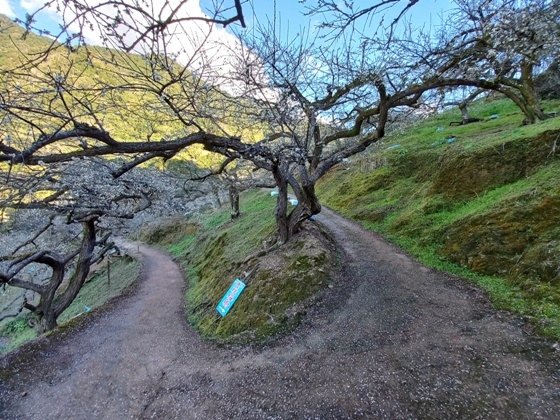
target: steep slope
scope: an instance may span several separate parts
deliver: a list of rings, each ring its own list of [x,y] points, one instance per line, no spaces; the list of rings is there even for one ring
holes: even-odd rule
[[[325,204],[376,231],[382,233],[427,264],[472,278],[488,290],[499,306],[516,310],[534,319],[541,332],[560,338],[560,188],[558,181],[560,170],[560,121],[557,117],[530,127],[518,127],[522,117],[508,101],[478,103],[472,110],[485,121],[460,127],[449,126],[449,122],[461,119],[456,112],[450,112],[417,124],[398,134],[394,134],[368,154],[336,169],[321,182],[319,190]],[[547,110],[558,110],[558,102],[546,102]]]

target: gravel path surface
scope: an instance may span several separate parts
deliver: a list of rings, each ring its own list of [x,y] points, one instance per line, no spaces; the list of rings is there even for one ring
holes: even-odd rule
[[[492,310],[483,294],[462,281],[421,266],[377,236],[325,209],[317,219],[330,231],[343,253],[340,271],[335,275],[332,289],[325,290],[319,303],[309,310],[304,322],[295,332],[263,347],[220,347],[202,340],[186,324],[183,313],[183,278],[178,268],[167,255],[142,245],[138,248],[145,261],[145,277],[135,292],[69,332],[36,343],[0,361],[0,418],[58,419],[63,418],[159,418],[373,418],[560,418],[560,352],[555,351],[551,342],[528,335],[520,319]]]

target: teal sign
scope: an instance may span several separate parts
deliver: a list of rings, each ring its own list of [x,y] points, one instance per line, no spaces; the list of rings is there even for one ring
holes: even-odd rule
[[[240,279],[235,279],[229,289],[222,298],[218,304],[216,308],[217,312],[223,317],[227,315],[227,314],[238,298],[246,286]]]

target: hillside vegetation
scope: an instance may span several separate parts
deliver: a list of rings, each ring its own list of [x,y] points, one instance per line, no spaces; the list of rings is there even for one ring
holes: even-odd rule
[[[241,217],[230,221],[229,209],[222,209],[189,219],[174,219],[145,230],[142,235],[143,240],[166,248],[181,265],[186,274],[188,284],[185,299],[188,320],[203,336],[223,342],[234,342],[238,343],[262,341],[280,332],[288,330],[297,325],[309,304],[319,296],[318,292],[328,285],[329,275],[335,260],[334,250],[316,225],[310,224],[289,243],[262,256],[258,252],[270,247],[270,241],[274,236],[276,229],[273,216],[276,199],[263,191],[252,191],[241,195]],[[223,319],[216,311],[216,306],[235,278],[242,278],[248,285],[229,313]]]
[[[161,71],[155,79],[151,61],[144,56],[97,46],[84,46],[70,50],[46,37],[29,32],[6,16],[0,13],[0,93],[6,95],[5,101],[9,103],[10,95],[29,97],[30,107],[32,101],[50,103],[52,114],[34,122],[48,133],[55,127],[69,122],[60,120],[53,115],[62,115],[70,108],[72,117],[84,125],[99,126],[99,121],[92,116],[101,117],[103,128],[119,141],[155,141],[180,137],[197,130],[182,123],[174,112],[162,102],[160,89],[171,76]],[[197,124],[210,132],[227,133],[233,136],[241,136],[249,140],[257,140],[263,137],[263,125],[251,119],[244,118],[238,111],[238,107],[249,109],[254,104],[230,102],[228,94],[216,88],[207,86],[188,71],[181,83],[170,83],[164,90],[165,94],[181,102],[182,112],[186,115],[196,115]],[[222,161],[220,157],[207,151],[202,146],[196,145],[178,153],[175,157],[175,166],[185,165],[187,161],[193,162],[199,167],[210,167]],[[10,131],[14,141],[25,143],[32,140],[26,126],[13,118],[5,127],[6,132]],[[216,110],[220,123],[216,123],[217,118],[204,118],[199,115],[196,104],[202,104],[209,109]],[[57,79],[64,89],[64,102],[54,95]],[[30,73],[17,68],[32,60],[37,64]],[[68,141],[61,150],[67,151],[76,148],[75,142]],[[181,72],[181,64],[176,63],[169,72]],[[36,115],[28,114],[21,110],[21,117],[33,119]],[[130,87],[137,85],[143,86],[143,91]]]
[[[472,109],[472,115],[485,120],[465,126],[450,126],[449,122],[461,120],[458,112],[450,111],[414,125],[398,134],[393,134],[367,154],[339,166],[320,182],[319,192],[324,204],[357,221],[367,228],[381,233],[428,265],[467,277],[486,289],[497,306],[516,311],[530,318],[541,333],[560,338],[560,141],[560,119],[556,117],[535,125],[520,127],[521,115],[509,101],[478,102]],[[545,102],[546,111],[558,111],[559,102]]]

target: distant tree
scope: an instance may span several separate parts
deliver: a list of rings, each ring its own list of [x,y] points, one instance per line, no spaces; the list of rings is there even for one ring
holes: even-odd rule
[[[458,124],[464,125],[479,121],[481,119],[471,116],[468,109],[469,105],[477,98],[487,91],[480,89],[476,89],[470,93],[465,97],[457,100],[445,103],[445,105],[453,105],[458,107],[461,114],[461,120]],[[458,123],[453,123],[456,125]]]
[[[188,184],[192,190],[193,185],[203,182],[206,183],[214,182],[221,186],[227,188],[229,203],[231,211],[231,218],[236,220],[240,215],[240,193],[244,191],[256,188],[274,188],[275,184],[269,172],[260,170],[256,170],[255,166],[249,161],[238,160],[229,158],[222,161],[215,169],[203,171],[199,170],[192,172],[184,185]]]
[[[548,118],[542,109],[535,85],[535,77],[558,59],[560,40],[560,3],[545,0],[521,2],[510,0],[495,1],[491,0],[461,1],[442,27],[438,44],[432,48],[411,43],[410,48],[416,56],[422,50],[421,58],[418,62],[420,67],[430,68],[442,78],[464,78],[473,86],[502,93],[516,104],[524,114],[524,123],[529,124]]]

